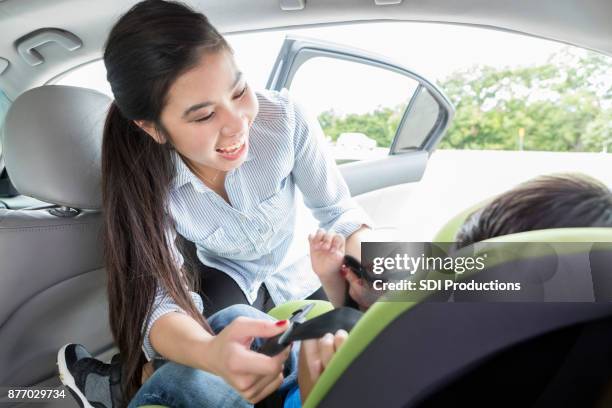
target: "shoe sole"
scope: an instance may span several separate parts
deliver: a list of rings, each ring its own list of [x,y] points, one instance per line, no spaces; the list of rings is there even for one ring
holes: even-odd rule
[[[65,358],[65,348],[71,344],[67,344],[62,347],[58,352],[57,363],[59,373],[59,377],[62,384],[67,387],[69,391],[77,402],[79,403],[80,408],[94,408],[88,401],[76,385],[75,381],[69,370],[68,370]]]

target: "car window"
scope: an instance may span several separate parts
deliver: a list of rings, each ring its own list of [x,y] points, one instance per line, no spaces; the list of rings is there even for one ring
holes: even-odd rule
[[[55,80],[54,83],[58,85],[65,85],[81,87],[93,89],[107,95],[112,98],[113,97],[110,85],[106,79],[106,70],[102,60],[97,60],[90,63],[79,66],[67,72]]]
[[[253,87],[264,88],[277,54],[286,35],[297,35],[355,47],[383,55],[419,73],[440,86],[456,107],[455,118],[437,149],[470,150],[528,150],[566,152],[599,152],[612,150],[612,58],[579,48],[528,36],[482,28],[429,23],[383,22],[352,24],[227,35],[241,69]],[[298,81],[301,89],[292,89],[292,94],[300,94],[302,101],[318,118],[332,148],[339,157],[347,152],[337,146],[351,146],[352,155],[359,158],[375,157],[390,146],[389,134],[395,124],[397,112],[403,105],[395,90],[411,88],[397,79],[363,80],[363,68],[342,66],[342,62],[329,63],[320,59],[297,73],[306,80]],[[59,83],[90,87],[110,95],[102,62],[78,68],[62,78]],[[319,90],[335,89],[327,94]],[[345,72],[344,77],[333,72]]]
[[[402,231],[403,239],[416,242],[429,240],[446,221],[466,208],[538,175],[559,172],[580,172],[595,177],[612,187],[612,173],[609,168],[612,148],[612,84],[611,57],[564,44],[524,35],[486,28],[432,23],[398,22],[375,22],[236,34],[226,36],[233,49],[238,65],[253,88],[263,90],[286,35],[300,36],[362,49],[381,55],[420,74],[439,86],[456,107],[455,115],[445,135],[429,159],[423,177],[417,186],[400,186],[395,196],[385,197],[384,202],[394,202],[394,211],[378,204],[382,201],[375,197],[363,204],[379,225],[393,225]],[[370,151],[371,142],[359,134],[370,136],[366,126],[359,125],[342,131],[350,135],[333,139],[334,124],[342,123],[341,111],[348,112],[353,100],[368,100],[363,81],[354,81],[351,92],[334,94],[334,110],[315,112],[331,146],[330,152],[338,151],[334,144],[347,138],[355,148],[350,152],[355,160],[374,157],[381,145]],[[89,87],[111,95],[102,61],[71,70],[59,83]],[[374,115],[370,112],[355,112],[353,120],[359,123]],[[326,77],[310,75],[319,88],[325,89]],[[383,129],[387,123],[382,119],[373,126]]]
[[[329,57],[316,57],[308,60],[300,67],[292,81],[290,94],[297,99],[319,120],[332,153],[338,163],[380,157],[387,155],[407,105],[416,91],[418,84],[416,80],[379,67]],[[422,139],[415,143],[420,146]],[[423,138],[428,134],[421,132]],[[323,84],[320,78],[325,78]],[[357,90],[356,83],[360,84]]]
[[[269,48],[280,47],[284,35],[291,34],[352,46],[383,55],[421,74],[439,85],[456,107],[455,118],[437,149],[464,150],[524,150],[562,152],[599,152],[612,150],[612,58],[587,50],[534,37],[482,28],[425,23],[385,22],[299,29],[279,32],[241,34],[229,37],[247,73],[259,83],[263,83],[271,67],[260,61],[273,61],[275,55]],[[338,124],[347,123],[346,109],[361,102],[366,106],[370,92],[362,92],[374,85],[355,79],[352,92],[334,94],[334,111],[319,109],[318,116],[324,131],[332,143],[337,143]],[[350,116],[350,120],[356,124],[349,132],[366,134],[373,127],[381,132],[390,125],[381,114],[375,121],[376,107],[370,107],[369,111]],[[337,78],[333,76],[311,75],[318,89],[331,88]],[[328,95],[323,95],[313,106],[323,104]],[[365,144],[362,152],[353,154],[363,157],[368,156]],[[248,46],[255,41],[259,47]],[[256,58],[261,52],[266,58]],[[343,81],[350,82],[350,74]],[[377,147],[386,146],[378,142]]]
[[[455,119],[440,147],[454,149],[516,150],[567,152],[607,152],[612,146],[612,59],[595,53],[567,46],[553,52],[546,61],[536,64],[512,67],[475,66],[456,72],[444,79],[441,85],[457,108]]]
[[[7,112],[11,103],[11,102],[1,89],[0,91],[0,157],[2,156],[2,136],[1,132],[3,132],[4,124],[4,120]],[[0,174],[3,169],[3,164],[2,166],[3,161],[0,159]]]

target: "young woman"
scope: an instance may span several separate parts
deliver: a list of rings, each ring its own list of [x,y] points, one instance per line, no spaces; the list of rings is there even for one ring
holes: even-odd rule
[[[296,187],[322,227],[346,238],[347,252],[359,257],[360,237],[369,221],[355,204],[334,163],[320,147],[317,124],[309,123],[291,100],[278,92],[253,92],[235,63],[231,48],[204,16],[179,3],[156,0],[146,0],[134,6],[112,27],[103,56],[115,100],[108,114],[103,139],[102,164],[105,256],[107,272],[111,330],[121,355],[125,401],[133,396],[141,384],[144,361],[159,357],[213,374],[223,379],[248,401],[259,401],[279,387],[282,380],[281,369],[288,352],[272,358],[248,350],[252,338],[272,336],[284,330],[281,324],[249,319],[236,319],[216,334],[203,317],[232,304],[243,303],[261,306],[321,295],[320,282],[312,271],[305,246],[300,253],[298,240],[294,236]],[[183,266],[183,258],[175,245],[176,233],[196,246],[199,268],[194,272]],[[346,285],[340,277],[331,284]]]

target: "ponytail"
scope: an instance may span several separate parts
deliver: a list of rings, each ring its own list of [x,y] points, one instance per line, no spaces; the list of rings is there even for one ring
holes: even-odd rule
[[[184,270],[185,274],[181,275],[171,249],[174,224],[167,208],[169,189],[175,175],[174,155],[169,147],[171,143],[159,144],[135,124],[133,120],[141,120],[156,125],[169,140],[168,132],[163,131],[161,116],[171,86],[181,74],[198,64],[204,54],[229,49],[229,45],[204,15],[179,2],[158,0],[144,0],[137,3],[118,20],[110,31],[104,50],[104,62],[109,82],[116,102],[111,105],[104,128],[102,152],[102,176],[105,260],[108,276],[109,313],[111,330],[122,357],[124,396],[128,402],[140,387],[143,358],[143,329],[148,324],[156,295],[162,289],[188,314],[210,332],[210,328],[194,304],[189,292],[198,288],[197,274],[192,270]]]
[[[187,274],[183,281],[171,251],[168,231],[174,228],[167,206],[168,190],[175,173],[173,157],[167,144],[158,144],[132,121],[123,116],[117,105],[113,102],[108,113],[104,129],[102,152],[102,181],[104,249],[108,281],[109,315],[112,334],[121,354],[123,365],[123,392],[125,405],[140,387],[142,367],[145,361],[142,351],[144,327],[148,324],[158,286],[163,288],[178,305],[210,332],[210,328],[192,301],[188,288],[195,289],[198,283],[196,274]]]

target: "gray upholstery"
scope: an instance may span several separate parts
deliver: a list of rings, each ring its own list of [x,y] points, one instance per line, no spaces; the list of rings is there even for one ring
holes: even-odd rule
[[[20,193],[47,202],[76,208],[99,209],[101,200],[100,179],[100,159],[102,131],[107,110],[110,100],[107,96],[92,90],[63,86],[44,86],[27,91],[18,97],[7,113],[2,147],[7,169],[14,185]]]
[[[5,129],[5,148],[7,169],[19,191],[53,204],[81,209],[64,217],[52,208],[24,209],[20,210],[0,209],[0,345],[0,386],[25,386],[53,382],[56,377],[56,352],[67,342],[80,342],[96,353],[112,347],[112,339],[108,325],[105,272],[102,268],[101,214],[97,209],[100,205],[100,151],[103,121],[109,104],[109,98],[90,90],[68,87],[49,86],[35,89],[20,96],[11,107]]]

